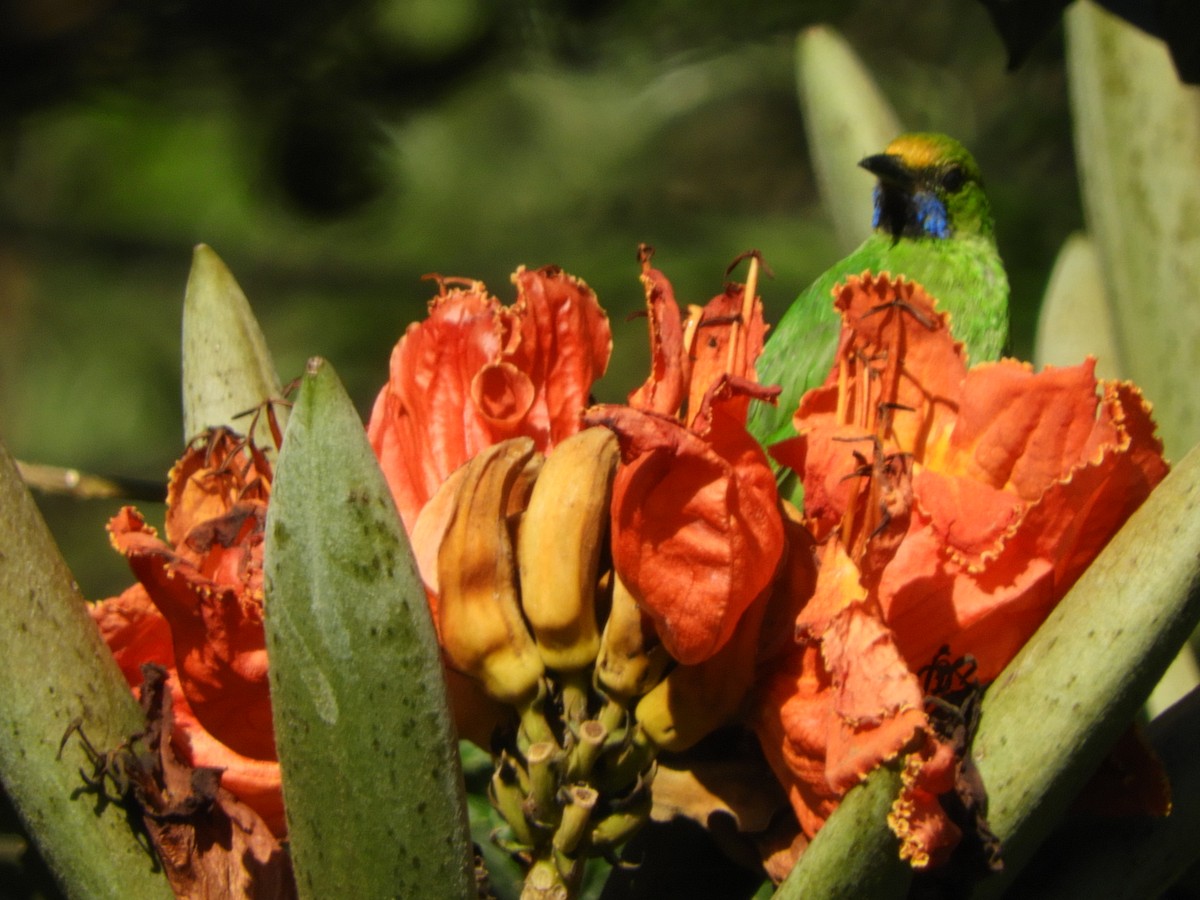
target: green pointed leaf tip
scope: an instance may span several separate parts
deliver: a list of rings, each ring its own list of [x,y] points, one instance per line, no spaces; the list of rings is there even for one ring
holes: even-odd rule
[[[251,417],[242,415],[268,400],[280,397],[282,389],[263,335],[245,295],[229,270],[215,252],[203,243],[195,248],[184,300],[182,335],[182,367],[184,439],[188,441],[209,427],[227,426],[244,433]],[[260,416],[253,436],[263,448],[274,447],[265,416]],[[287,408],[280,406],[274,410],[281,429],[286,421]]]
[[[0,644],[0,772],[5,788],[64,892],[72,898],[172,898],[173,894],[148,852],[140,846],[123,811],[111,803],[97,812],[96,795],[84,792],[80,769],[92,771],[77,735],[68,739],[59,758],[59,745],[69,725],[78,718],[87,737],[98,750],[111,750],[143,727],[142,716],[123,677],[93,623],[50,534],[7,451],[0,445]]]
[[[824,205],[832,218],[841,252],[850,252],[871,234],[871,195],[876,180],[857,164],[864,156],[878,152],[902,131],[900,121],[861,60],[837,31],[829,26],[813,26],[798,34],[796,49],[796,79],[809,149]]]
[[[331,366],[320,360],[309,361],[280,454],[268,516],[265,552],[265,623],[275,721],[293,859],[302,897],[474,897],[472,858],[460,765],[440,663],[440,654],[423,587],[396,509],[357,415]]]
[[[1094,3],[1075,3],[1064,14],[1068,79],[1084,208],[1091,237],[1095,240],[1114,313],[1114,328],[1126,376],[1137,382],[1153,403],[1169,457],[1177,459],[1200,440],[1200,392],[1193,389],[1192,375],[1200,365],[1200,304],[1191,301],[1200,291],[1200,120],[1200,94],[1194,86],[1181,85],[1165,45]]]
[[[1041,304],[1035,341],[1034,362],[1038,367],[1076,365],[1088,355],[1096,357],[1096,377],[1118,380],[1122,369],[1117,348],[1111,310],[1095,245],[1085,234],[1077,233],[1069,236],[1059,251]]]
[[[1139,708],[1200,619],[1200,447],[1188,454],[1126,523],[987,692],[973,752],[989,796],[988,820],[1004,846],[1005,873],[981,884],[981,896],[998,896],[1052,827]]]

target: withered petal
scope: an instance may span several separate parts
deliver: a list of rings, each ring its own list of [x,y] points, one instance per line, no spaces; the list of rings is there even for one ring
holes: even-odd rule
[[[645,293],[649,329],[651,371],[646,381],[628,396],[628,405],[637,409],[670,417],[680,412],[687,396],[687,387],[690,381],[691,360],[684,342],[684,333],[680,309],[675,297],[672,285],[662,272],[650,266],[650,252],[644,248],[642,255],[642,270],[641,279]]]
[[[261,590],[255,595],[240,578],[232,584],[215,581],[158,539],[136,511],[126,506],[108,525],[114,545],[126,556],[135,575],[170,626],[176,665],[190,704],[207,729],[237,751],[256,759],[274,759],[275,751],[267,675],[265,640],[262,625]],[[244,548],[236,544],[227,548],[215,542],[208,552],[232,555],[239,563],[245,560]],[[263,510],[254,510],[255,534],[261,539]],[[261,540],[256,541],[257,567],[261,571]],[[214,536],[229,534],[219,527],[210,533]],[[228,515],[245,521],[240,510]],[[243,537],[245,532],[240,526],[232,534]]]

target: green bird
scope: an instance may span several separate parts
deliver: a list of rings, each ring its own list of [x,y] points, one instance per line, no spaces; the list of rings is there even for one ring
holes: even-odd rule
[[[873,232],[859,247],[816,279],[794,302],[773,331],[756,366],[760,383],[782,386],[777,405],[753,403],[747,429],[765,446],[793,436],[792,418],[802,394],[825,381],[836,351],[842,320],[833,306],[832,288],[850,275],[890,273],[919,283],[938,301],[938,308],[951,314],[951,328],[956,339],[964,342],[972,362],[998,359],[1007,341],[1009,285],[994,238],[993,218],[976,161],[959,142],[943,134],[909,133],[894,139],[882,153],[866,157],[858,164],[879,178],[874,194]]]

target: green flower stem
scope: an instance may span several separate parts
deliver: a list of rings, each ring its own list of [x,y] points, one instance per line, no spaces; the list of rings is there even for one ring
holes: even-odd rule
[[[597,716],[597,720],[603,725],[611,739],[616,739],[625,733],[625,727],[630,716],[625,706],[619,702],[610,699],[606,701]]]
[[[632,730],[626,732],[627,738],[624,746],[610,750],[608,763],[600,774],[596,784],[603,790],[608,791],[620,791],[635,783],[639,776],[646,772],[657,755],[658,748],[646,734],[641,725],[637,724]]]
[[[563,810],[562,819],[553,839],[553,848],[565,856],[571,857],[587,833],[591,813],[599,798],[598,792],[585,786],[574,786],[569,791],[569,800]]]
[[[501,764],[495,767],[490,784],[489,799],[511,829],[517,842],[527,847],[532,847],[535,843],[535,838],[526,817],[525,806],[526,794],[522,789],[512,766]]]
[[[519,708],[518,713],[521,724],[521,743],[527,743],[547,742],[556,743],[554,734],[547,720],[545,712],[545,702],[546,692],[543,688],[535,699]]]
[[[604,747],[608,732],[602,723],[596,720],[587,720],[580,725],[576,743],[571,749],[567,766],[567,780],[572,782],[589,780],[594,765]]]
[[[520,900],[567,900],[571,895],[571,889],[565,882],[563,876],[558,867],[552,860],[539,859],[532,866],[526,876]]]
[[[906,897],[913,871],[899,856],[899,841],[887,826],[887,816],[901,785],[898,770],[885,766],[877,769],[862,783],[851,789],[806,850],[799,862],[775,893],[776,900],[887,900]]]
[[[1134,900],[1161,896],[1200,860],[1200,774],[1196,751],[1200,744],[1200,688],[1152,721],[1145,733],[1165,768],[1171,785],[1172,814],[1161,818],[1074,815],[1067,818],[1038,851],[1009,894],[1027,900]]]
[[[591,676],[591,670],[582,670],[561,673],[559,677],[559,690],[563,706],[563,721],[570,726],[576,726],[587,718],[588,710],[589,691]]]
[[[143,717],[74,584],[71,575],[7,451],[0,445],[0,644],[0,772],[4,786],[64,892],[72,898],[125,900],[174,896],[151,856],[138,842],[122,809],[98,803],[95,794],[84,793],[80,769],[92,770],[77,735],[69,738],[59,758],[59,744],[72,720],[80,719],[84,734],[99,751],[112,750],[144,726]]]
[[[264,567],[265,621],[271,690],[292,855],[300,897],[472,897],[476,895],[462,775],[434,628],[425,595],[400,519],[356,412],[330,365],[311,359],[292,413],[278,463],[267,521]]]
[[[985,695],[973,752],[989,796],[989,822],[1003,845],[1005,872],[980,884],[979,896],[996,897],[1029,859],[1137,711],[1200,619],[1200,450],[1193,449],[1122,528]]]
[[[560,749],[556,743],[548,741],[539,741],[530,746],[526,756],[531,785],[530,798],[532,802],[532,818],[538,825],[553,826],[558,820],[559,814],[557,798],[559,775]]]
[[[621,810],[610,814],[596,824],[592,831],[591,842],[594,847],[603,848],[616,848],[629,839],[648,821],[652,803],[652,797],[649,789],[642,789],[636,798],[625,804]]]

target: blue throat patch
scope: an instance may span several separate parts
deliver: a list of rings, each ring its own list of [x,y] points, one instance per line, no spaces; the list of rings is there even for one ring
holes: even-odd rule
[[[919,191],[913,195],[913,206],[919,226],[927,234],[935,238],[944,239],[950,237],[947,212],[943,203],[933,194],[923,191]]]
[[[944,239],[951,237],[947,212],[944,205],[934,194],[927,191],[918,191],[911,195],[905,217],[906,221],[903,230],[906,235],[918,231],[933,238]],[[874,205],[872,223],[873,230],[879,228],[883,217],[883,206],[884,196],[882,188],[877,184],[874,191]]]

